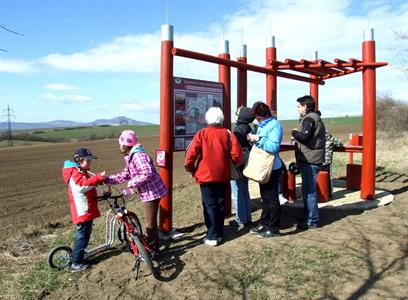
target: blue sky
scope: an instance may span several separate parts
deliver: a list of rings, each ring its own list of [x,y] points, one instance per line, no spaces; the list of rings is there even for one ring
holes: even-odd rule
[[[408,102],[408,79],[399,69],[400,60],[393,49],[396,45],[393,30],[408,31],[408,3],[404,1],[311,1],[169,0],[133,1],[109,0],[55,0],[51,1],[11,0],[1,0],[0,5],[0,23],[8,28],[25,34],[21,36],[0,29],[0,47],[8,52],[0,52],[0,107],[3,111],[10,104],[18,122],[35,122],[61,119],[79,121],[90,121],[100,118],[110,118],[122,115],[138,120],[159,123],[160,26],[168,21],[174,28],[174,46],[218,56],[221,36],[230,41],[231,58],[236,59],[242,42],[248,45],[248,62],[264,66],[266,41],[275,34],[278,60],[309,58],[313,49],[319,50],[319,57],[326,60],[356,58],[361,58],[361,45],[364,29],[374,27],[378,61],[388,61],[390,65],[377,71],[377,95],[389,95]],[[325,116],[360,115],[362,106],[361,73],[330,80],[320,90],[320,108]],[[309,92],[308,84],[278,78],[278,116],[283,119],[296,118],[296,98]],[[217,66],[176,57],[173,75],[214,81],[218,79]],[[265,76],[249,72],[248,77],[248,105],[265,98]],[[236,103],[235,69],[232,69],[232,104]]]

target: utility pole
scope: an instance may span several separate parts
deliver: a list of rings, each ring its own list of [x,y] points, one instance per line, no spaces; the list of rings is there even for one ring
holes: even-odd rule
[[[11,127],[11,119],[15,117],[13,114],[15,112],[11,109],[10,108],[8,104],[7,111],[7,113],[2,117],[7,117],[8,127],[7,133],[8,139],[8,146],[11,147],[13,146],[12,130]]]

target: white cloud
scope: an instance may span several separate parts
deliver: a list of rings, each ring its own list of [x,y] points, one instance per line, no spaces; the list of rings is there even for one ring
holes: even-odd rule
[[[116,38],[111,42],[103,44],[83,52],[79,52],[65,55],[60,53],[54,53],[40,59],[42,63],[49,65],[57,69],[67,71],[94,72],[137,72],[142,73],[155,72],[159,72],[159,62],[158,58],[161,50],[158,46],[159,32],[151,34],[130,35]]]
[[[17,74],[28,73],[35,72],[36,70],[33,63],[26,61],[22,60],[6,59],[1,59],[0,57],[0,72],[12,73]]]
[[[70,85],[63,84],[59,83],[49,83],[51,84],[47,84],[44,86],[46,89],[55,90],[77,90],[80,88]]]
[[[157,101],[152,101],[140,103],[141,102],[130,100],[123,100],[120,105],[120,109],[131,110],[131,111],[156,110],[158,111],[160,106],[159,102]]]
[[[77,102],[90,102],[94,100],[90,97],[81,95],[66,95],[62,96],[47,92],[42,97],[42,98],[50,100],[56,100],[68,103]]]
[[[66,99],[72,102],[91,102],[93,99],[91,97],[80,95],[68,95],[67,94]]]
[[[42,97],[42,98],[52,100],[63,100],[64,98],[65,97],[58,96],[52,93],[46,92],[48,93],[45,93]]]

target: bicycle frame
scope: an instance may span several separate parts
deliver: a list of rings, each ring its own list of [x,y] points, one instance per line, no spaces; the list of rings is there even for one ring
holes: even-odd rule
[[[114,209],[110,208],[108,212],[106,213],[105,222],[105,243],[97,246],[93,248],[86,251],[85,257],[90,256],[94,254],[99,251],[108,249],[112,247],[115,241],[116,226],[118,222],[117,221],[117,214]]]

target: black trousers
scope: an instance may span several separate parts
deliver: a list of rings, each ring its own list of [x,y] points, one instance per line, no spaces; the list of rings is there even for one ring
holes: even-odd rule
[[[202,196],[203,210],[204,218],[207,229],[207,238],[211,240],[215,240],[223,236],[224,223],[225,213],[225,197],[226,193],[227,183],[221,183],[214,182],[210,183],[205,183],[200,185],[201,192]]]
[[[262,200],[262,211],[260,220],[260,224],[264,226],[269,230],[274,231],[279,231],[280,225],[280,217],[281,211],[279,199],[278,194],[278,185],[281,174],[281,169],[276,169],[278,170],[273,170],[270,178],[268,182],[264,184],[259,184],[260,188],[260,192]]]

